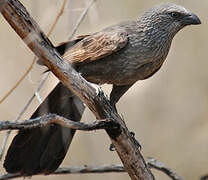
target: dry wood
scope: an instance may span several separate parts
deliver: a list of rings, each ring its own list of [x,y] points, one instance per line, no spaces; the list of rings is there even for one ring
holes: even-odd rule
[[[53,175],[58,174],[77,174],[96,173],[117,173],[126,172],[124,169],[123,165],[115,165],[111,164],[113,165],[101,165],[91,166],[93,165],[76,166],[62,167],[58,168],[55,172],[52,173]],[[150,168],[156,169],[163,172],[169,177],[173,180],[184,180],[179,176],[172,170],[159,161],[152,158],[151,158],[147,160],[147,163]],[[19,177],[23,176],[22,175],[17,173],[18,174],[5,174],[1,176],[0,175],[0,180],[4,180],[11,179]],[[206,180],[207,178],[207,176],[203,176],[205,177],[200,180]],[[38,173],[37,175],[39,175]]]
[[[56,124],[58,124],[65,127],[77,130],[89,131],[94,130],[103,129],[107,129],[111,126],[116,126],[115,121],[107,120],[109,119],[103,120],[95,121],[91,123],[78,122],[74,121],[68,119],[55,114],[47,114],[49,115],[44,115],[37,118],[23,121],[17,121],[13,122],[9,121],[4,121],[0,122],[0,131],[5,130],[9,130],[7,129],[13,130],[28,129],[38,127],[51,125]]]

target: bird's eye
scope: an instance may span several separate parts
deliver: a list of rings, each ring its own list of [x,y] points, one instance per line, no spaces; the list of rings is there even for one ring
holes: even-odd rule
[[[169,15],[174,18],[178,18],[182,15],[180,13],[176,12],[170,12]]]

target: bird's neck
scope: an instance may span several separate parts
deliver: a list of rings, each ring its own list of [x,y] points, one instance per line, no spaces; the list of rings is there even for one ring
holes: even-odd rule
[[[171,38],[172,40],[175,35],[180,29],[175,28],[174,23],[170,25],[170,23],[169,23],[158,16],[158,17],[151,18],[151,15],[150,17],[142,16],[137,22],[141,28],[142,28],[144,32],[151,35],[152,36],[164,36],[168,37],[169,41]]]
[[[155,57],[156,57],[159,59],[164,60],[166,57],[169,51],[171,44],[173,38],[175,34],[172,34],[168,32],[165,26],[162,26],[162,27],[157,24],[154,25],[146,23],[145,26],[140,26],[140,27],[137,31],[141,38],[142,39],[141,43],[143,47],[147,49],[147,51],[149,51],[150,56]],[[140,24],[142,24],[141,22]],[[165,28],[162,28],[163,27]]]

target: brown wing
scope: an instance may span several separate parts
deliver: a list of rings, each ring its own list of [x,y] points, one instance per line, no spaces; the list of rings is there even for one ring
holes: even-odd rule
[[[79,35],[81,36],[77,36],[73,39],[72,40],[60,43],[57,47],[56,45],[56,50],[58,51],[60,55],[63,55],[67,50],[80,41],[84,38],[90,36],[88,35]],[[41,59],[38,59],[37,62],[37,64],[42,65],[40,66],[44,65]]]
[[[72,40],[60,43],[56,48],[56,50],[60,53],[58,54],[63,55],[67,50],[80,41],[86,37],[90,36],[88,35],[80,35],[78,36],[77,36],[73,39]]]
[[[117,31],[113,30],[115,31],[102,31],[91,35],[86,37],[67,50],[64,55],[63,58],[71,62],[72,63],[85,63],[99,59],[107,56],[111,54],[116,51],[120,50],[122,48],[126,45],[128,41],[128,37],[126,32],[124,31]]]

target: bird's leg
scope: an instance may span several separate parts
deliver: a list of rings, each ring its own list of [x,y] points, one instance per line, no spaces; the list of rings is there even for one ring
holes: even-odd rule
[[[113,86],[110,96],[110,103],[113,108],[113,110],[115,110],[117,112],[116,104],[123,95],[133,84],[129,84],[131,85],[124,85],[120,86],[114,85]],[[109,148],[110,151],[115,151],[115,148],[113,144],[111,144]],[[135,141],[133,142],[138,142],[135,144],[139,144],[139,147],[141,147],[137,140],[135,139],[134,139]]]
[[[114,110],[117,112],[116,105],[116,104],[123,95],[133,84],[129,84],[131,85],[124,85],[120,86],[114,85],[113,86],[112,90],[110,94],[110,103]]]

